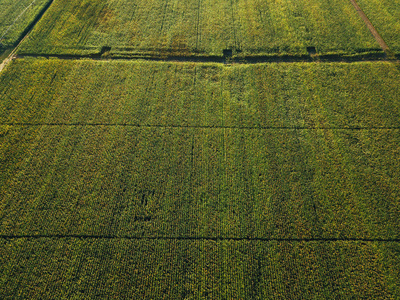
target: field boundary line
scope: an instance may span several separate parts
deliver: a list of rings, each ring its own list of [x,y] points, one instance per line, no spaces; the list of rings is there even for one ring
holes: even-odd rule
[[[371,126],[367,127],[359,126],[350,126],[346,127],[334,126],[329,127],[293,126],[226,126],[198,125],[172,125],[150,124],[136,124],[114,123],[0,123],[0,126],[22,126],[20,127],[48,126],[55,127],[59,126],[61,127],[63,126],[90,127],[102,126],[107,127],[125,127],[148,128],[166,128],[189,129],[228,129],[251,130],[400,130],[400,126]]]
[[[156,236],[129,236],[107,235],[83,235],[77,234],[61,235],[56,234],[52,235],[0,235],[0,239],[43,239],[47,238],[54,239],[67,239],[71,238],[76,239],[93,239],[116,240],[118,239],[123,240],[199,240],[222,241],[263,241],[267,242],[271,241],[284,242],[356,242],[400,242],[400,238],[283,238],[243,237],[225,237],[219,236],[215,237],[197,236]]]

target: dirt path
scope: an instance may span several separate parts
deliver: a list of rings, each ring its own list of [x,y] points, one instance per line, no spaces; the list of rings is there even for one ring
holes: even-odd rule
[[[386,52],[390,52],[390,50],[388,46],[370,21],[367,16],[362,10],[355,0],[350,0],[353,5],[357,11],[360,16],[363,20],[370,31],[371,33],[384,51]]]
[[[15,58],[16,58],[15,51],[16,53],[16,47],[10,54],[7,58],[6,57],[0,65],[0,71],[1,73],[3,69]]]

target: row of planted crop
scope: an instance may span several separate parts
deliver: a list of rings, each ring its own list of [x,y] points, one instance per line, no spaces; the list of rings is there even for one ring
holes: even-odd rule
[[[399,180],[398,173],[399,130],[275,130],[176,128],[151,128],[101,125],[91,126],[2,126],[0,150],[1,160],[0,233],[5,235],[60,234],[129,236],[217,237],[298,238],[364,238],[395,239],[399,237]]]
[[[3,283],[0,287],[0,294],[5,298],[22,297],[32,299],[55,298],[129,298],[152,299],[156,298],[235,299],[253,298],[274,299],[288,299],[299,293],[305,298],[343,298],[396,299],[399,295],[398,279],[399,267],[398,257],[400,249],[398,243],[325,241],[305,242],[250,241],[170,240],[83,239],[67,238],[41,238],[31,239],[0,240],[0,261],[2,266],[0,273]]]
[[[338,63],[325,64],[311,63],[243,65],[229,67],[213,64],[134,62],[109,62],[45,60],[18,59],[0,76],[0,124],[116,124],[219,127],[296,128],[383,128],[398,127],[400,118],[400,74],[397,68],[389,63],[356,63],[352,64]]]

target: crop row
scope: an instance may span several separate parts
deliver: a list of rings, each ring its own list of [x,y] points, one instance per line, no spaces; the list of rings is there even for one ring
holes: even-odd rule
[[[222,56],[224,49],[232,49],[234,55],[307,55],[307,47],[314,47],[319,54],[350,55],[364,53],[381,53],[382,51],[349,1],[331,0],[300,1],[296,0],[285,1],[267,0],[213,1],[209,0],[149,1],[142,0],[126,1],[55,0],[52,6],[21,48],[19,53],[36,54],[94,54],[111,50],[111,55],[176,55],[180,56],[197,55],[213,55]]]
[[[400,250],[399,243],[351,242],[268,242],[246,241],[202,241],[99,239],[43,239],[34,239],[0,240],[0,277],[2,281],[0,293],[4,299],[20,297],[28,299],[61,298],[82,298],[189,299],[293,299],[293,295],[301,295],[302,299],[328,298],[343,299],[397,299],[400,295],[398,283],[400,266],[398,258]]]
[[[298,238],[365,238],[392,239],[399,238],[400,227],[399,208],[399,130],[274,130],[143,128],[111,126],[1,126],[0,235],[62,234],[133,236]]]
[[[400,73],[394,65],[385,62],[373,63],[332,63],[326,64],[310,63],[239,65],[228,67],[210,64],[135,62],[114,62],[75,61],[19,59],[0,75],[0,124],[116,124],[180,126],[284,128],[391,128],[400,126]]]

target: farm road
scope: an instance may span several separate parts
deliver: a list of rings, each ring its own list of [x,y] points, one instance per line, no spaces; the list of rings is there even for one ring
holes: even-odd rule
[[[0,65],[0,72],[2,72],[2,71],[12,60],[17,58],[16,52],[18,48],[18,47],[27,37],[27,35],[25,35],[15,48],[12,51],[9,55]]]

